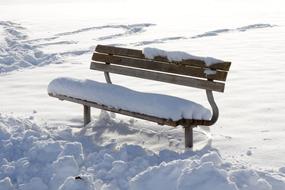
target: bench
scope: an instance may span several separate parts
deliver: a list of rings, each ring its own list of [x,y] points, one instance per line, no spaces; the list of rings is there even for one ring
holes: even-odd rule
[[[156,55],[147,55],[146,51],[108,46],[102,45],[98,45],[92,57],[90,69],[104,72],[106,83],[101,83],[90,80],[77,80],[66,78],[62,78],[56,79],[49,84],[48,92],[50,96],[60,99],[82,104],[84,108],[84,125],[87,125],[91,120],[91,112],[90,108],[93,107],[157,123],[161,125],[177,126],[180,125],[184,127],[185,131],[185,147],[193,147],[193,128],[199,125],[208,126],[213,125],[217,120],[219,116],[219,111],[213,96],[213,91],[220,92],[224,92],[225,83],[231,63],[217,60],[213,63],[207,63],[207,59],[195,58],[176,60],[160,54]],[[174,84],[197,88],[205,90],[208,101],[212,109],[212,113],[201,105],[191,101],[180,98],[160,94],[144,93],[135,91],[112,83],[109,73],[113,73]]]

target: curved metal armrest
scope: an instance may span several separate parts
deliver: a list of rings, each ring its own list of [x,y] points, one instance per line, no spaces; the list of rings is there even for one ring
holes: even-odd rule
[[[212,117],[210,121],[209,125],[213,125],[218,119],[219,115],[219,110],[216,103],[214,99],[213,92],[210,90],[206,90],[207,98],[212,109]]]
[[[107,83],[112,84],[112,83],[109,72],[104,71],[104,73],[105,79]],[[111,64],[107,62],[105,64],[109,65]],[[111,54],[110,54],[108,55],[113,55]]]
[[[206,93],[208,101],[212,109],[212,117],[210,121],[207,125],[209,126],[214,124],[218,120],[219,114],[219,110],[216,103],[214,99],[213,92],[210,90],[206,90]],[[109,72],[104,72],[105,79],[107,83],[112,84],[111,78],[110,77]]]

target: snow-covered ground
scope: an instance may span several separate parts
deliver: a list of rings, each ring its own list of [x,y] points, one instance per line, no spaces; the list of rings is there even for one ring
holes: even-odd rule
[[[27,190],[36,189],[42,190],[53,189],[67,190],[115,189],[177,189],[181,190],[192,189],[224,189],[229,190],[244,189],[285,189],[284,173],[278,174],[271,171],[264,172],[251,169],[238,164],[232,164],[222,159],[218,152],[210,146],[206,146],[202,149],[194,152],[190,150],[180,153],[168,149],[167,146],[156,153],[141,146],[133,144],[123,144],[119,145],[115,142],[103,143],[102,134],[106,130],[120,133],[124,135],[136,134],[137,136],[144,135],[144,139],[156,138],[154,132],[145,133],[129,122],[119,121],[106,113],[102,113],[98,119],[93,123],[91,128],[75,133],[67,126],[61,126],[51,127],[46,125],[40,126],[26,119],[19,119],[11,117],[0,116],[1,132],[1,157],[0,189],[6,190],[15,189]],[[160,134],[156,137],[165,138],[164,134]],[[280,172],[284,172],[283,168]]]
[[[0,5],[0,172],[0,189],[121,189],[232,189],[285,189],[284,131],[285,114],[285,76],[283,70],[285,59],[285,20],[284,3],[280,0],[260,0],[240,1],[236,0],[168,1],[150,1],[110,0],[58,1],[52,0],[41,2],[30,0],[23,2],[19,0],[1,0]],[[219,121],[209,129],[195,129],[195,149],[183,151],[183,128],[176,129],[126,117],[107,113],[92,108],[93,122],[85,129],[81,129],[82,121],[82,107],[69,102],[62,102],[47,95],[47,87],[50,81],[57,77],[71,77],[104,81],[103,73],[89,70],[91,54],[96,44],[109,44],[142,49],[146,47],[162,48],[171,51],[185,51],[195,55],[215,57],[232,62],[225,93],[215,93],[221,113]],[[139,91],[172,95],[199,102],[208,108],[205,93],[195,89],[116,75],[111,75],[113,82]]]

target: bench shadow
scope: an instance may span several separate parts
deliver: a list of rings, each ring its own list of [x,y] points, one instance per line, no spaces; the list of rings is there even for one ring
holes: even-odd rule
[[[93,143],[99,146],[114,143],[118,146],[122,146],[124,144],[133,144],[138,145],[155,152],[159,152],[160,150],[165,149],[172,150],[176,152],[184,152],[190,150],[196,152],[205,149],[210,149],[212,141],[210,135],[205,131],[199,128],[194,129],[194,147],[191,149],[185,149],[184,142],[184,131],[182,127],[177,127],[175,128],[167,126],[161,126],[154,123],[135,119],[131,118],[129,120],[126,118],[116,117],[116,114],[107,112],[102,110],[99,117],[86,126],[79,130],[80,135],[87,135],[93,139]]]

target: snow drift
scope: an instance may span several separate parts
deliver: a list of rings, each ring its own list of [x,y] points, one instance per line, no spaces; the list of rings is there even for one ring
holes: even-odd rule
[[[46,190],[58,190],[128,189],[139,190],[144,189],[189,190],[187,189],[204,190],[208,189],[243,190],[257,189],[262,190],[280,190],[285,188],[285,183],[281,179],[281,175],[275,176],[267,174],[242,166],[232,164],[223,159],[216,150],[210,147],[206,147],[199,151],[193,152],[190,150],[180,153],[164,149],[156,153],[143,148],[139,145],[125,144],[120,146],[114,141],[102,146],[91,133],[83,133],[84,130],[74,133],[68,126],[40,126],[27,119],[21,119],[8,116],[0,115],[0,190],[12,190],[16,189],[25,190],[31,189]],[[115,120],[103,113],[97,122],[108,124],[110,119]],[[116,128],[121,121],[115,121],[115,125],[108,127]]]

